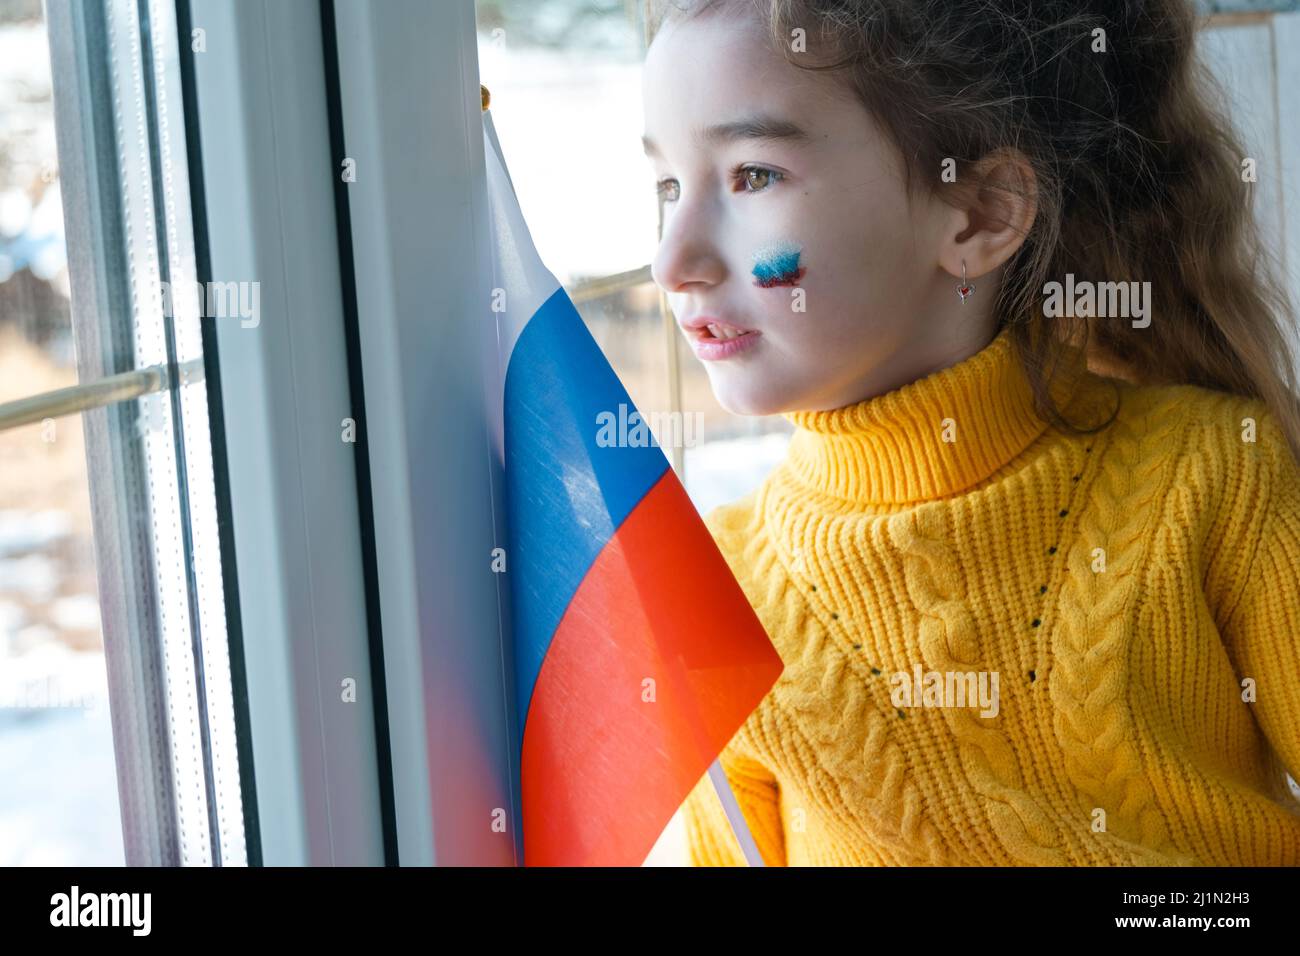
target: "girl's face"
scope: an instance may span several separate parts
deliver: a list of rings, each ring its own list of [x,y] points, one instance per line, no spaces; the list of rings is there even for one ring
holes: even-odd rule
[[[903,385],[978,349],[992,337],[992,326],[975,320],[978,312],[955,295],[958,283],[939,263],[961,226],[951,206],[905,196],[900,157],[855,98],[831,79],[801,70],[767,49],[757,26],[738,19],[709,14],[663,27],[648,52],[644,73],[645,146],[665,201],[662,240],[652,266],[653,279],[666,291],[675,317],[706,368],[719,403],[734,414],[758,415],[837,408]]]

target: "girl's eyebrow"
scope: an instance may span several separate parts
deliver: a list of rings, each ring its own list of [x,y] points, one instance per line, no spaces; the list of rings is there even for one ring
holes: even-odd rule
[[[803,127],[792,121],[781,117],[764,114],[755,114],[732,121],[707,127],[695,132],[695,141],[701,145],[715,146],[740,140],[753,141],[783,142],[797,144],[808,144],[813,138]],[[644,153],[648,156],[661,156],[660,151],[654,141],[647,136],[642,136]]]

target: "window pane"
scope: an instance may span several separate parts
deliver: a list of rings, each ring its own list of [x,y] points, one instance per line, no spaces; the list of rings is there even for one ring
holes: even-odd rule
[[[124,857],[96,580],[83,429],[80,417],[73,416],[0,431],[0,708],[0,865],[123,864]],[[0,5],[0,295],[0,403],[77,383],[48,47],[40,2]]]
[[[57,388],[112,378],[123,389],[118,400],[16,427],[12,404],[0,422],[0,688],[0,864],[243,864],[245,849],[214,480],[190,203],[175,7],[169,2],[51,0],[44,5],[0,1],[0,210],[0,377],[0,402],[31,398]],[[93,689],[89,707],[73,692],[84,685]]]

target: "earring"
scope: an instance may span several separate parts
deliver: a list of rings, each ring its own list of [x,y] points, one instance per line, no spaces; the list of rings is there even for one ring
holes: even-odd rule
[[[963,303],[969,296],[975,292],[975,286],[967,282],[966,275],[966,264],[964,259],[962,260],[963,272],[963,277],[962,282],[957,291],[959,298]]]

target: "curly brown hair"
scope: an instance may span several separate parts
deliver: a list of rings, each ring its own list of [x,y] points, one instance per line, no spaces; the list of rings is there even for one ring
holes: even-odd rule
[[[1246,152],[1220,106],[1217,88],[1194,50],[1197,18],[1184,0],[647,0],[647,43],[666,22],[726,10],[759,18],[773,47],[798,68],[832,74],[850,86],[902,156],[909,196],[921,188],[956,206],[971,195],[962,173],[998,150],[1017,149],[1034,169],[1037,212],[1020,248],[1006,266],[994,308],[1001,328],[1007,324],[1043,415],[1064,429],[1092,431],[1065,421],[1048,390],[1064,343],[1084,346],[1092,369],[1137,383],[1194,385],[1264,400],[1300,461],[1300,416],[1295,357],[1287,335],[1297,318],[1279,280],[1281,259],[1264,246],[1254,217],[1252,184],[1241,175]],[[1069,274],[1096,282],[1149,281],[1154,311],[1149,327],[1085,317],[1070,319],[1045,316],[1044,286]],[[956,184],[942,182],[940,172],[946,159],[956,161]],[[1093,52],[1101,29],[1108,52]]]

